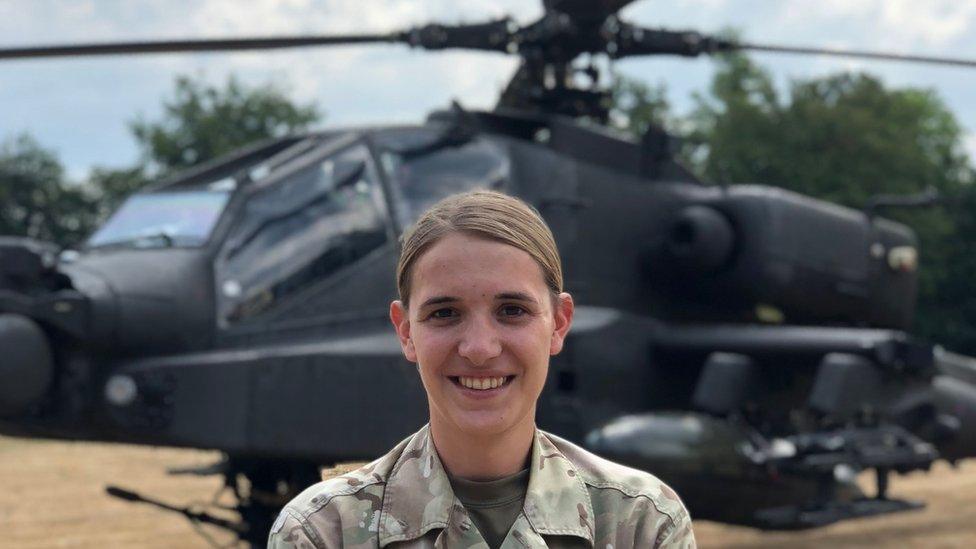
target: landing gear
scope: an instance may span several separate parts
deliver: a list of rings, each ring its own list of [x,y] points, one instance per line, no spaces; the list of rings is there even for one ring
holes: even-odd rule
[[[308,462],[255,460],[251,459],[229,458],[228,469],[224,474],[225,486],[231,489],[238,503],[237,510],[241,517],[241,522],[247,526],[246,534],[239,537],[254,547],[264,547],[270,530],[282,507],[303,490],[321,479],[319,466]]]
[[[226,456],[222,461],[205,467],[169,470],[169,474],[202,476],[223,475],[224,485],[209,505],[176,506],[114,486],[106,487],[107,494],[127,501],[152,505],[163,510],[179,513],[195,524],[208,524],[230,532],[254,548],[260,548],[265,546],[269,531],[282,507],[305,488],[320,480],[319,465],[309,462],[272,460]],[[221,494],[230,490],[234,498],[234,505],[222,505],[216,502]],[[231,512],[239,517],[236,521],[214,515],[214,511]]]

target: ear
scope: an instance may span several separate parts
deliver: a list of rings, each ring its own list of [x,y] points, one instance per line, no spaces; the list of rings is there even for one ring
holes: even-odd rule
[[[402,351],[407,360],[417,363],[416,351],[410,333],[411,329],[408,312],[401,301],[395,299],[390,306],[390,319],[395,329],[396,333],[401,345]]]
[[[574,313],[574,303],[571,295],[564,292],[557,296],[553,314],[554,323],[550,346],[550,355],[556,355],[562,350],[566,336],[571,326]]]

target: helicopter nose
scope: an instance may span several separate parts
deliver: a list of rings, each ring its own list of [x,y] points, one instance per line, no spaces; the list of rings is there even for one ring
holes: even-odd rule
[[[47,391],[53,376],[53,359],[50,344],[41,327],[29,318],[15,314],[0,314],[0,416],[13,416],[23,413],[31,405],[37,402]]]

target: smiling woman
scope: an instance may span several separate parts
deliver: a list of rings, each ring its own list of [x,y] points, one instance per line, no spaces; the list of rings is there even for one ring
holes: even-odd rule
[[[390,315],[405,357],[416,364],[428,398],[431,422],[378,460],[357,471],[316,484],[286,506],[271,531],[270,547],[381,547],[397,541],[408,547],[637,547],[695,547],[689,515],[675,493],[654,476],[607,461],[535,427],[536,403],[546,382],[550,356],[560,353],[573,320],[573,297],[564,292],[561,265],[552,233],[534,209],[517,199],[492,191],[476,191],[448,198],[432,206],[405,237],[397,272],[400,299],[391,304]]]
[[[396,302],[390,311],[407,359],[417,363],[430,405],[432,438],[448,471],[463,477],[498,478],[516,473],[524,467],[534,428],[535,405],[546,379],[549,355],[558,353],[572,320],[573,304],[569,294],[558,294],[555,309],[539,267],[529,254],[505,243],[457,232],[442,238],[415,263],[413,291],[416,298],[410,308]],[[491,383],[499,378],[507,381],[498,386]]]

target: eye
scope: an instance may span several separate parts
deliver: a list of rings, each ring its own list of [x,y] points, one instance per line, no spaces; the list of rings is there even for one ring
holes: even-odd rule
[[[428,316],[428,318],[435,319],[440,319],[440,320],[453,318],[457,314],[455,310],[450,308],[443,308],[432,311]]]
[[[509,318],[515,318],[523,316],[529,312],[523,307],[518,305],[513,305],[504,305],[500,310],[501,316]]]

